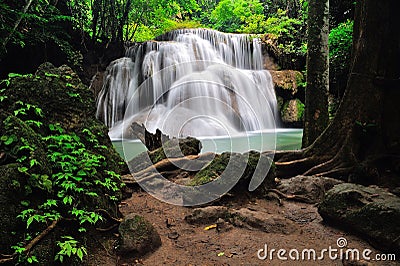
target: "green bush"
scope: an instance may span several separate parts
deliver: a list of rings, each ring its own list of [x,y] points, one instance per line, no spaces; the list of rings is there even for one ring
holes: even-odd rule
[[[253,25],[258,23],[263,20],[263,7],[261,3],[257,0],[252,0],[248,1],[242,0],[222,0],[214,10],[212,11],[210,19],[211,19],[211,26],[216,29],[221,31],[228,32],[242,32],[244,27],[247,25]]]
[[[353,21],[347,20],[346,22],[340,23],[337,27],[332,29],[329,35],[329,51],[330,67],[336,72],[340,72],[347,71],[349,68],[350,59],[352,43]]]

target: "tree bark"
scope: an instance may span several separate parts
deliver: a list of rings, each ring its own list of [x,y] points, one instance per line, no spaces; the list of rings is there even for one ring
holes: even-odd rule
[[[328,104],[329,69],[329,50],[328,46],[329,24],[329,0],[310,0],[308,10],[308,41],[307,63],[307,75],[306,77],[307,83],[305,99],[305,124],[303,138],[303,147],[306,147],[313,143],[315,139],[319,136],[329,123]]]
[[[381,183],[386,176],[391,174],[395,176],[400,174],[400,109],[397,102],[400,97],[399,79],[400,75],[400,38],[399,17],[396,13],[396,0],[363,0],[357,2],[353,38],[353,51],[350,75],[345,93],[336,115],[331,123],[312,145],[300,151],[277,155],[279,172],[294,175],[303,173],[325,175],[359,183]]]

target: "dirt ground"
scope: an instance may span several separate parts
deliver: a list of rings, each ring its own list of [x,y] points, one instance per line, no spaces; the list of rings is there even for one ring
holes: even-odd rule
[[[124,216],[130,213],[140,214],[153,224],[161,237],[162,245],[154,252],[138,258],[120,259],[112,250],[112,243],[102,243],[103,248],[98,253],[91,256],[91,265],[115,265],[119,266],[140,265],[197,265],[307,265],[400,265],[399,262],[380,261],[373,260],[369,262],[363,261],[342,262],[341,259],[331,260],[327,251],[323,260],[301,260],[301,252],[305,249],[315,249],[318,257],[322,249],[338,249],[337,242],[338,238],[343,237],[347,240],[346,248],[357,249],[361,252],[366,249],[373,250],[369,257],[374,258],[376,254],[382,253],[374,248],[365,241],[356,236],[348,234],[338,229],[325,225],[318,213],[315,205],[297,202],[285,201],[280,205],[275,201],[258,198],[238,197],[228,198],[213,205],[223,205],[233,209],[247,208],[254,211],[261,211],[292,220],[297,228],[296,232],[289,234],[268,233],[251,228],[231,226],[222,231],[215,228],[204,230],[207,225],[193,225],[186,222],[184,217],[193,212],[193,208],[172,205],[159,201],[140,189],[132,193],[132,196],[120,204],[120,210]],[[268,258],[264,260],[258,258],[257,253],[260,249],[264,249],[266,244],[268,248],[268,253],[275,249],[272,260]],[[288,253],[291,249],[297,249],[300,253],[300,260],[290,260]],[[278,249],[284,249],[288,252],[283,255],[289,259],[285,261],[278,259],[277,254]]]

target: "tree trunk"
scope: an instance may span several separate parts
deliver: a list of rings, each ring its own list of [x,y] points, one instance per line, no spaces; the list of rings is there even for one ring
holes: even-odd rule
[[[303,147],[306,147],[313,143],[315,139],[319,136],[329,123],[328,104],[329,69],[329,50],[328,46],[329,24],[329,0],[310,0],[308,10],[308,27],[307,78],[306,76],[307,83],[305,99],[305,127],[303,137]]]
[[[364,0],[357,1],[353,41],[353,51],[351,69],[345,94],[334,119],[324,132],[316,140],[312,145],[298,152],[282,154],[277,154],[279,172],[294,175],[303,173],[329,176],[364,184],[377,183],[382,183],[385,178],[400,175],[400,109],[397,102],[400,97],[399,79],[400,75],[400,42],[399,17],[396,11],[396,0]],[[399,182],[398,178],[394,181]]]

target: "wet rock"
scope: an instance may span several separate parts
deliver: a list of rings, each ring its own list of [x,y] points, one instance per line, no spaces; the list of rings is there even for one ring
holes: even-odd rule
[[[118,245],[116,248],[118,253],[125,256],[135,256],[144,255],[157,249],[161,244],[161,239],[158,233],[152,224],[139,215],[133,213],[128,215],[127,215],[121,223],[118,230],[119,230],[120,236]]]
[[[318,211],[322,217],[326,222],[343,228],[343,229],[357,233],[363,238],[370,242],[374,246],[379,249],[386,252],[394,252],[399,254],[400,250],[400,198],[397,196],[381,188],[374,186],[367,187],[356,184],[344,183],[335,186],[325,194],[325,198],[318,207]]]
[[[308,176],[296,176],[289,179],[282,179],[278,185],[277,184],[277,189],[283,193],[289,195],[299,195],[307,197],[310,201],[310,203],[315,203],[319,202],[324,199],[325,192],[332,188],[334,186],[343,182],[336,179],[326,177]]]
[[[228,208],[223,206],[209,206],[207,207],[194,209],[193,213],[185,217],[186,222],[190,223],[191,224],[208,224],[217,222],[219,218],[224,219],[230,218],[230,214]]]
[[[278,71],[270,70],[271,75],[275,86],[276,90],[283,90],[288,94],[294,96],[298,91],[300,83],[302,83],[304,78],[301,72],[293,70],[286,70]]]
[[[234,225],[247,227],[263,231],[269,233],[289,234],[293,233],[297,231],[297,227],[295,223],[288,219],[281,216],[276,215],[267,213],[262,211],[255,211],[245,208],[239,210],[232,213],[233,217],[232,222]]]

